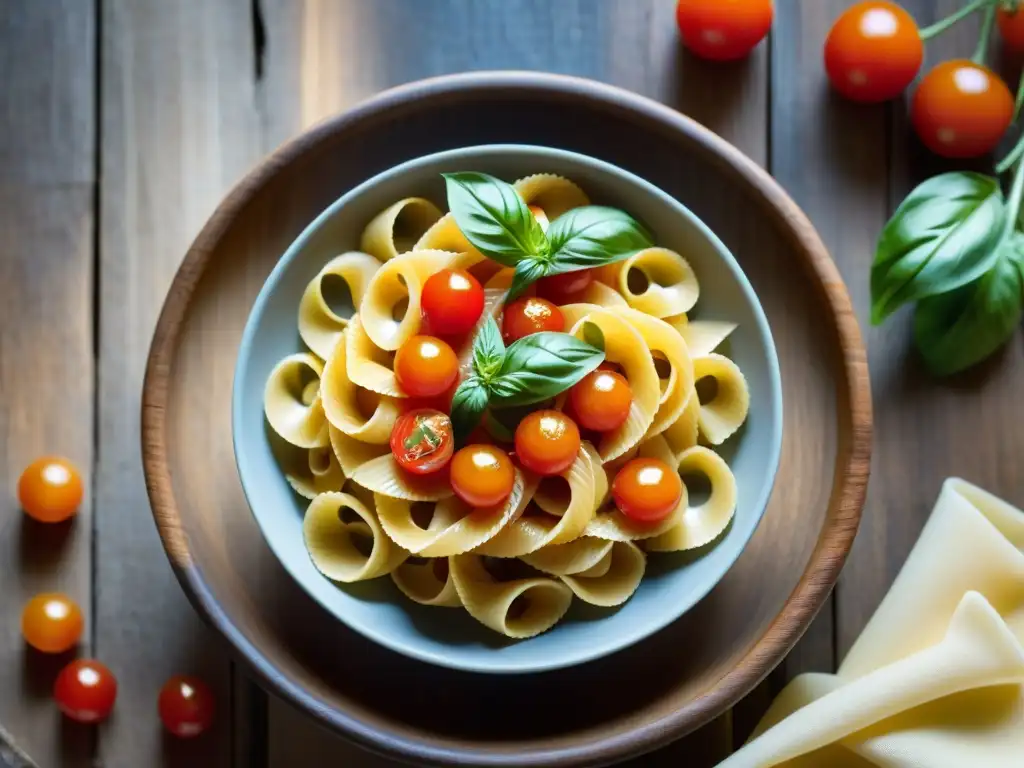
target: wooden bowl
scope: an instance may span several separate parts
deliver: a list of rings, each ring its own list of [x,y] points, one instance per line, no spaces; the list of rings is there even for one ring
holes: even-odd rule
[[[656,748],[697,728],[736,702],[778,663],[806,628],[832,588],[855,535],[867,482],[871,437],[871,407],[865,355],[854,314],[838,272],[806,217],[763,170],[728,144],[672,109],[610,86],[550,74],[489,72],[440,78],[394,89],[307,132],[269,157],[227,197],[190,248],[168,295],[154,338],[143,392],[143,464],[156,522],[176,574],[196,608],[234,647],[271,691],[366,747],[406,759],[456,765],[557,766],[605,764]],[[316,605],[283,570],[264,542],[242,494],[232,452],[230,418],[232,374],[242,329],[255,296],[286,247],[318,213],[351,187],[398,162],[452,147],[500,142],[562,147],[607,160],[652,182],[687,205],[725,241],[756,289],[776,339],[784,389],[785,439],[775,489],[762,523],[741,557],[713,591],[682,618],[635,647],[579,667],[539,674],[495,678],[433,667],[392,653],[353,633]]]

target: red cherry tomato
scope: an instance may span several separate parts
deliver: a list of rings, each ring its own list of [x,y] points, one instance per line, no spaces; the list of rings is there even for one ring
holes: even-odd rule
[[[407,412],[398,418],[390,437],[390,447],[395,460],[404,469],[415,474],[428,474],[442,469],[450,460],[454,451],[454,444],[451,420],[445,413],[430,409],[419,409]]]
[[[661,460],[650,458],[637,458],[629,461],[618,471],[612,485],[612,493],[616,505],[621,512],[628,517],[639,522],[650,523],[659,522],[668,516],[678,505],[682,494],[682,483],[677,471]]]
[[[580,433],[575,423],[563,413],[552,410],[541,410],[527,415],[518,425],[515,432],[515,450],[518,460],[522,466],[540,475],[547,476],[560,474],[570,467],[577,456],[580,446]]]
[[[923,45],[916,22],[905,10],[895,3],[887,0],[871,0],[853,5],[836,20],[826,40],[824,58],[826,71],[834,88],[846,98],[860,102],[876,102],[896,98],[913,80],[919,71],[923,58]]]
[[[618,372],[599,369],[588,375],[571,389],[569,396],[573,412],[579,423],[584,428],[600,432],[610,431],[622,425],[628,417],[632,401],[632,392],[628,381]]]
[[[560,309],[549,301],[534,297],[525,297],[516,300],[505,306],[503,314],[502,329],[505,342],[510,343],[534,333],[545,331],[562,332],[565,327],[564,317]]]
[[[21,626],[24,639],[30,646],[44,653],[63,653],[76,645],[82,633],[84,622],[82,613],[76,603],[64,594],[56,593],[45,593],[33,597],[23,609]]]
[[[986,154],[994,149],[1011,123],[1014,109],[1014,99],[1007,87],[997,75],[986,67],[967,60],[952,60],[938,64],[921,80],[912,102],[911,117],[916,132],[926,146],[935,153],[949,158],[968,158]]]
[[[66,459],[60,457],[49,456],[36,459],[23,472],[18,483],[18,497],[23,510],[32,518],[45,523],[54,523],[63,521],[75,515],[83,499],[83,485],[81,477],[74,465]]]
[[[769,32],[773,18],[773,0],[679,0],[676,11],[676,19],[684,44],[697,55],[710,60],[723,61],[739,59],[748,55]]]
[[[54,688],[54,697],[61,711],[72,720],[83,723],[97,723],[107,718],[112,710],[117,696],[117,683],[115,677],[106,666],[95,660],[79,659],[69,663],[58,675]]]
[[[414,336],[405,342],[398,350],[394,362],[394,371],[398,382],[406,393],[413,397],[434,397],[442,394],[454,384],[458,377],[458,360],[452,348],[443,340],[429,336]]]
[[[514,484],[515,474],[511,459],[503,450],[492,445],[482,444],[468,445],[457,452],[451,461],[450,478],[452,489],[459,498],[472,507],[483,508],[493,507],[503,502],[510,494]]]
[[[193,677],[176,676],[169,679],[161,689],[158,700],[158,713],[166,729],[175,736],[182,738],[188,738],[197,736],[209,729],[213,721],[215,712],[215,700],[212,692],[203,681]]]
[[[538,282],[538,295],[557,304],[563,304],[568,303],[594,280],[594,271],[590,269],[582,269],[541,278]]]
[[[465,270],[455,270],[445,269],[432,275],[425,283],[421,295],[421,307],[432,332],[447,335],[467,333],[474,327],[483,312],[484,304],[484,291],[478,280]]]
[[[1019,8],[1015,11],[1010,11],[1000,7],[997,11],[997,24],[1002,38],[1007,47],[1017,53],[1024,52],[1024,8]]]

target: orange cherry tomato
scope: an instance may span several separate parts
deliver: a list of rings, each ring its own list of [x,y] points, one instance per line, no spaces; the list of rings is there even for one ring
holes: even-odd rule
[[[580,425],[587,429],[603,432],[615,429],[623,424],[628,417],[633,398],[629,383],[622,375],[614,371],[599,369],[585,377],[570,390],[569,398],[572,405],[572,409]]]
[[[542,230],[546,233],[549,226],[549,220],[544,210],[540,206],[534,205],[529,205],[528,207],[534,217],[540,225]]]
[[[682,496],[682,482],[677,471],[661,460],[650,458],[635,458],[623,465],[616,475],[612,485],[612,493],[616,506],[626,516],[639,522],[654,523],[663,520],[676,508]]]
[[[997,24],[1002,38],[1007,47],[1017,53],[1024,52],[1024,8],[1019,8],[1015,11],[1010,11],[1000,7],[997,11]]]
[[[505,342],[510,343],[534,333],[546,331],[562,332],[565,327],[564,317],[560,309],[551,302],[541,298],[525,297],[516,300],[505,306],[503,314],[502,329]]]
[[[570,303],[574,297],[586,288],[595,278],[593,269],[582,269],[541,278],[537,283],[539,295],[557,304]]]
[[[432,332],[447,335],[453,335],[467,333],[475,326],[483,311],[484,305],[484,292],[482,287],[474,276],[463,270],[444,269],[430,276],[423,287],[421,295],[421,307]]]
[[[425,409],[417,409],[403,414],[396,422],[390,437],[390,447],[395,460],[404,469],[415,474],[428,474],[442,469],[450,460],[454,451],[454,444],[452,424],[449,416],[439,410]]]
[[[857,3],[844,12],[834,24],[826,40],[824,52],[825,67],[833,87],[846,98],[860,102],[877,102],[895,98],[914,80],[921,66],[924,48],[916,22],[906,11],[894,2],[886,0],[872,0]]]
[[[911,110],[911,117],[916,132],[927,148],[939,155],[951,158],[968,158],[986,154],[994,149],[1011,123],[1014,109],[1014,99],[1007,87],[997,75],[986,67],[967,60],[951,60],[939,64],[922,79],[914,95]]]
[[[721,61],[740,59],[748,55],[768,33],[771,27],[774,12],[772,0],[679,0],[676,10],[676,19],[684,44],[696,55],[706,59]]]
[[[515,432],[515,450],[518,460],[523,467],[543,476],[557,475],[565,471],[574,462],[580,447],[580,433],[575,423],[563,413],[552,410],[543,410],[530,413],[520,422]]]
[[[22,614],[22,634],[28,645],[44,653],[63,653],[76,645],[82,633],[84,621],[82,613],[77,604],[66,595],[59,593],[43,593],[35,596],[26,604]]]
[[[23,472],[18,483],[18,495],[21,506],[27,515],[41,522],[50,523],[61,522],[75,515],[83,499],[83,485],[81,477],[74,465],[65,458],[48,456],[35,460]]]
[[[169,679],[161,689],[158,699],[158,713],[163,724],[170,733],[180,738],[189,738],[197,736],[209,729],[213,722],[215,713],[215,699],[211,690],[203,681],[193,677],[176,676]]]
[[[473,444],[465,447],[455,453],[450,466],[450,480],[454,493],[467,504],[477,508],[486,508],[493,507],[503,502],[510,494],[514,484],[515,474],[511,459],[503,450],[492,445],[482,444]]]
[[[79,659],[69,663],[58,675],[54,688],[54,697],[61,711],[70,719],[83,723],[97,723],[107,718],[112,710],[117,696],[117,680],[107,667],[98,661],[85,659]]]
[[[405,392],[413,397],[432,397],[440,395],[450,388],[458,378],[458,360],[452,348],[444,341],[435,337],[418,335],[407,340],[398,350],[394,362],[394,372],[399,383]]]

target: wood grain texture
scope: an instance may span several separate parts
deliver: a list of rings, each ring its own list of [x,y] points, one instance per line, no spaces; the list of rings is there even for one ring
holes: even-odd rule
[[[50,698],[53,680],[71,653],[49,658],[25,647],[18,621],[25,601],[40,591],[65,591],[79,603],[88,618],[90,609],[91,492],[75,520],[54,527],[33,523],[19,509],[15,487],[20,473],[33,458],[46,453],[66,455],[80,468],[87,490],[91,484],[93,451],[93,303],[92,288],[94,215],[95,31],[93,2],[10,3],[0,15],[0,67],[5,83],[0,92],[0,305],[0,585],[0,721],[22,750],[43,766],[89,766],[94,742],[88,729],[64,725]],[[17,752],[5,748],[0,737],[0,755],[16,764]],[[88,653],[91,616],[81,649]]]

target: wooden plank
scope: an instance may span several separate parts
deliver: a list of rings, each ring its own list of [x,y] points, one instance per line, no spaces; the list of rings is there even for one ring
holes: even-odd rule
[[[97,479],[96,648],[118,673],[121,685],[118,717],[101,731],[100,758],[109,766],[226,766],[233,759],[230,664],[215,636],[200,624],[170,571],[151,518],[142,475],[139,442],[139,394],[151,333],[167,287],[189,243],[230,186],[258,156],[254,102],[255,61],[250,0],[211,3],[110,0],[102,4],[102,142],[99,418],[100,450]],[[165,679],[174,673],[198,673],[214,687],[219,701],[219,728],[198,740],[184,741],[163,738],[155,713],[156,696]]]
[[[41,765],[89,766],[94,751],[91,730],[64,723],[51,698],[53,679],[74,653],[48,657],[25,648],[17,621],[26,600],[40,591],[66,591],[90,617],[91,492],[75,520],[56,526],[35,525],[19,511],[15,487],[21,470],[34,458],[45,453],[65,454],[79,466],[87,489],[91,484],[93,452],[93,271],[95,111],[95,3],[70,1],[12,4],[0,16],[0,68],[6,84],[0,92],[0,335],[0,584],[0,609],[4,630],[0,635],[0,723],[22,750]],[[0,757],[17,758],[17,753],[4,747],[0,737]],[[89,653],[89,620],[80,652]]]

